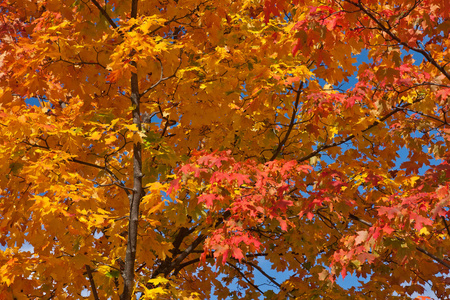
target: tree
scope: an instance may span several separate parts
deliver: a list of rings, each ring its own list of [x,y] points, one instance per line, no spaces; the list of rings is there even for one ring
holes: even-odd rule
[[[210,298],[212,287],[216,298],[255,299],[263,294],[267,299],[360,298],[388,299],[423,293],[425,284],[442,299],[448,298],[450,190],[449,139],[449,57],[450,3],[445,0],[375,1],[371,0],[221,1],[194,0],[122,1],[1,0],[0,35],[1,196],[0,201],[0,243],[6,248],[0,252],[0,293],[5,299],[82,298],[88,288],[91,298],[194,299]],[[349,274],[371,279],[347,291],[335,283],[336,277]],[[282,283],[266,272],[263,261],[269,261],[277,271],[291,270],[294,275]],[[260,278],[264,277],[274,288],[264,290]],[[26,241],[34,247],[30,252],[20,250]],[[367,56],[367,61],[358,63],[357,56]]]

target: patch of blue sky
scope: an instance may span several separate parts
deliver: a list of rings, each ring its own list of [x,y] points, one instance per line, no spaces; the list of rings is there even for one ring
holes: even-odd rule
[[[30,98],[29,98],[25,100],[25,103],[29,106],[35,106],[40,107],[40,103],[38,98],[34,97]]]
[[[34,253],[34,248],[28,241],[24,240],[23,244],[22,244],[20,249],[18,250],[21,252],[25,252]],[[5,246],[1,245],[0,246],[0,251],[5,251],[8,247],[7,243]]]

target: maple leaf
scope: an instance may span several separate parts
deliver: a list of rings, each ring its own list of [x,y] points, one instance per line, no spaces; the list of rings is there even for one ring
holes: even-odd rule
[[[205,203],[206,206],[209,207],[213,206],[213,201],[217,199],[217,196],[213,194],[208,194],[204,195],[201,195],[198,200],[199,203]]]
[[[360,231],[356,233],[358,234],[358,235],[356,239],[355,240],[355,245],[358,245],[362,243],[367,240],[368,235],[368,231]]]
[[[234,248],[232,251],[232,256],[236,259],[240,261],[244,258],[244,256],[241,249],[237,248]]]

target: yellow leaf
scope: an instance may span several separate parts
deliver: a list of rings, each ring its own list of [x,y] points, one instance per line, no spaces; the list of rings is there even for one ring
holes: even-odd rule
[[[155,205],[151,208],[149,209],[148,214],[151,214],[159,210],[164,206],[165,202],[163,201],[161,201],[161,202]]]
[[[94,132],[89,138],[89,139],[94,140],[98,140],[100,139],[102,134],[99,132]]]
[[[132,124],[131,125],[127,125],[123,126],[125,127],[131,131],[137,131],[138,129],[137,125],[136,124]]]
[[[415,182],[420,179],[420,176],[413,176],[408,179],[410,180],[408,180],[412,187],[413,185],[414,187]]]
[[[101,274],[106,274],[110,271],[110,267],[105,265],[102,265],[97,268],[98,272],[103,273]]]
[[[145,19],[143,24],[140,27],[140,28],[144,34],[146,34],[150,31],[150,27],[157,25],[161,25],[165,23],[166,21],[165,19],[161,18],[154,18],[154,16],[152,16]]]
[[[159,277],[148,280],[148,283],[150,283],[154,285],[165,284],[169,282],[170,281],[166,278],[162,276],[157,276]]]
[[[430,233],[426,227],[422,227],[424,228],[420,229],[419,234],[420,235],[429,235]]]
[[[115,126],[120,120],[120,118],[115,118],[117,119],[112,120],[110,126],[111,128]]]
[[[145,189],[149,189],[151,191],[158,191],[165,190],[165,185],[163,185],[159,182],[154,182],[147,184],[145,187]]]
[[[110,136],[106,138],[105,139],[105,144],[108,145],[116,141],[117,139],[117,137],[113,135],[111,136]]]
[[[169,292],[160,287],[155,288],[151,289],[145,288],[144,297],[144,299],[154,299],[159,295],[167,294]]]

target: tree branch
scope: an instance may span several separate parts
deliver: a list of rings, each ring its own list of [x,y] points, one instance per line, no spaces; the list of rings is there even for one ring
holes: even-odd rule
[[[303,162],[317,155],[321,152],[329,148],[339,146],[355,138],[356,137],[353,133],[351,135],[344,139],[338,142],[335,142],[331,144],[326,144],[319,147],[314,151],[307,155],[297,160],[297,162]],[[362,133],[366,132],[380,124],[386,120],[393,115],[400,111],[402,111],[407,107],[422,100],[423,100],[423,98],[419,98],[412,102],[413,103],[408,103],[400,107],[395,108],[395,109],[387,114],[383,117],[376,121],[372,124],[362,131]]]
[[[138,0],[132,0],[131,3],[131,18],[135,18],[137,17],[138,9]]]
[[[103,166],[93,163],[87,162],[74,158],[68,158],[67,161],[76,163],[92,167],[98,169],[106,171],[112,178],[113,181],[117,181],[112,183],[115,185],[121,188],[126,192],[129,197],[130,193],[130,190],[133,191],[132,189],[128,188],[124,185],[123,185],[115,174],[110,170],[108,168],[106,165],[106,158],[105,161],[105,166]],[[46,146],[39,145],[37,144],[33,144],[27,141],[22,142],[32,147],[35,147],[48,150],[48,151],[52,151],[48,145]]]
[[[173,270],[179,267],[181,263],[188,255],[192,253],[195,248],[206,239],[207,235],[200,234],[188,247],[177,256],[175,260],[169,257],[160,265],[155,270],[152,275],[152,278],[156,278],[159,274],[163,273],[165,275],[163,276],[168,276]]]
[[[349,218],[353,220],[357,221],[367,226],[371,227],[373,226],[372,223],[371,223],[360,218],[359,217],[352,214],[349,214]]]
[[[89,265],[86,264],[85,266],[86,270],[89,280],[93,296],[95,300],[99,300],[99,298],[95,283],[92,275],[92,271]]]
[[[141,97],[156,87],[162,82],[174,77],[175,77],[178,70],[181,66],[182,61],[181,60],[181,56],[182,50],[180,53],[180,62],[178,66],[175,70],[173,74],[167,77],[163,77],[164,75],[164,71],[163,66],[161,60],[157,58],[158,62],[159,60],[161,70],[160,75],[160,77],[158,81],[145,90],[140,94]]]
[[[138,226],[140,211],[140,203],[143,196],[145,194],[142,181],[143,176],[142,163],[142,146],[140,142],[133,143],[133,193],[129,195],[130,209],[129,215],[128,234],[124,270],[122,274],[124,281],[124,286],[123,291],[119,298],[122,300],[130,300],[132,297],[133,291],[135,287],[135,263],[137,244]],[[133,109],[132,112],[133,124],[137,125],[138,131],[141,131],[140,99],[138,74],[132,71],[130,82],[131,93],[130,98]],[[131,0],[131,18],[136,18],[137,14],[138,0]],[[133,61],[129,63],[137,69],[137,63]]]
[[[80,164],[92,167],[106,171],[116,182],[113,182],[113,184],[121,188],[126,192],[127,196],[131,196],[131,192],[129,191],[134,191],[123,184],[120,181],[114,173],[105,166],[101,166],[96,164],[91,163],[82,161],[74,158],[71,158],[67,160],[73,162]]]
[[[107,68],[100,63],[98,62],[87,62],[83,61],[77,62],[72,62],[68,60],[62,59],[64,58],[59,58],[59,59],[54,61],[55,63],[58,62],[64,62],[73,66],[93,65],[95,65],[99,66],[104,69],[106,69]]]
[[[177,275],[182,269],[190,265],[195,263],[200,262],[200,258],[195,258],[179,265],[174,271],[173,275]],[[268,253],[258,253],[254,254],[248,254],[244,255],[248,258],[255,257],[263,257],[268,255]],[[206,257],[207,259],[211,258],[214,258],[214,256],[212,255],[207,255]]]
[[[446,218],[442,216],[441,218],[442,218],[444,224],[447,231],[448,236],[450,237],[450,230],[449,226],[446,221],[445,219]]]
[[[279,143],[277,148],[270,159],[270,161],[274,160],[278,155],[287,141],[292,130],[295,124],[296,114],[297,116],[299,101],[300,99],[300,95],[302,91],[303,85],[303,80],[300,84],[299,89],[295,92],[297,92],[297,94],[294,105],[293,110],[291,117],[289,126],[287,131],[282,141]]]
[[[426,118],[432,119],[433,120],[442,124],[441,126],[446,125],[450,125],[446,120],[442,120],[434,116],[430,115],[417,111],[409,109],[405,109],[405,110],[415,114],[417,114]]]
[[[96,0],[91,0],[91,1],[98,9],[101,13],[107,20],[110,25],[115,29],[119,28],[118,27],[105,10],[100,5]]]
[[[416,249],[420,252],[428,256],[442,265],[450,269],[450,264],[447,263],[441,259],[430,253],[426,250],[420,247],[416,246]]]
[[[262,268],[257,265],[256,265],[251,262],[243,260],[244,263],[249,265],[256,269],[264,276],[270,281],[274,284],[280,289],[282,290],[283,289],[279,283],[275,281],[275,279],[271,276],[266,273]],[[287,295],[290,297],[295,299],[295,298],[292,294],[288,292]]]
[[[163,273],[167,277],[173,270],[178,269],[184,259],[195,250],[195,248],[203,242],[208,236],[201,233],[192,243],[174,259],[168,256],[165,261],[156,268],[152,275],[152,278],[156,278],[159,274]],[[226,211],[217,221],[213,227],[216,228],[223,223],[224,220],[228,219],[231,215],[230,211]],[[172,242],[173,246],[180,238],[178,234],[174,242]],[[179,234],[185,234],[180,231]]]
[[[428,62],[429,62],[434,66],[450,81],[450,75],[445,69],[445,67],[439,65],[435,59],[429,54],[429,52],[420,48],[412,47],[407,43],[403,41],[391,31],[391,27],[388,23],[389,29],[375,16],[364,7],[360,0],[357,3],[349,0],[344,0],[347,2],[359,8],[363,12],[379,26],[378,29],[384,32],[388,35],[399,44],[406,48],[418,53],[422,54]],[[403,31],[408,29],[402,28]]]
[[[237,271],[245,281],[251,285],[254,289],[258,290],[261,294],[262,295],[264,294],[263,291],[250,280],[247,277],[238,267],[229,262],[226,263],[229,265]]]

